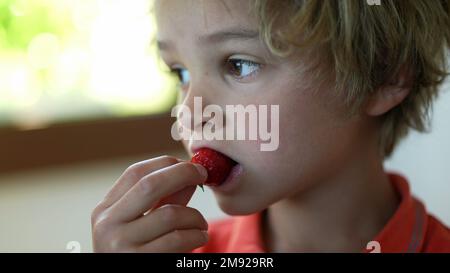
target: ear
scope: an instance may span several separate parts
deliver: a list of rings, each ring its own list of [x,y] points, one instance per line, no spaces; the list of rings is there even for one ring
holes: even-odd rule
[[[382,86],[370,97],[368,102],[365,107],[365,113],[371,116],[379,116],[387,112],[395,107],[401,103],[406,97],[409,93],[411,89],[412,75],[405,69],[401,69],[401,70],[397,77],[388,82]]]

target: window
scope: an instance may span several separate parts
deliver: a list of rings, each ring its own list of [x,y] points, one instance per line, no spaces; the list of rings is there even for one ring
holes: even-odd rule
[[[41,166],[61,162],[67,162],[147,151],[159,147],[170,147],[169,125],[171,121],[167,113],[176,101],[176,79],[162,71],[154,40],[155,28],[149,0],[0,0],[0,146],[3,153],[0,169],[9,170],[30,166]],[[149,141],[160,144],[148,145]]]
[[[0,125],[12,123],[25,128],[39,127],[54,122],[100,117],[124,117],[159,113],[167,111],[175,101],[175,81],[166,74],[161,71],[155,49],[151,40],[155,32],[155,26],[150,13],[149,1],[143,0],[83,0],[0,0]]]

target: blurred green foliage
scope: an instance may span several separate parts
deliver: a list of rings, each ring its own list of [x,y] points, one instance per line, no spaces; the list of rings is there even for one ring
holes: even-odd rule
[[[94,0],[0,0],[0,126],[13,123],[25,128],[30,128],[57,121],[67,121],[109,116],[118,117],[136,115],[146,115],[167,112],[175,103],[177,97],[175,76],[162,72],[159,66],[155,43],[147,46],[146,35],[152,35],[154,24],[146,20],[154,19],[137,0],[116,0],[112,1]],[[118,21],[117,14],[123,15],[128,20]]]
[[[60,37],[66,33],[72,31],[73,27],[71,23],[70,18],[65,12],[54,12],[55,5],[51,5],[52,1],[46,0],[37,1],[21,0],[0,0],[0,48],[9,49],[20,49],[25,50],[33,37],[38,34],[45,32],[52,33]]]

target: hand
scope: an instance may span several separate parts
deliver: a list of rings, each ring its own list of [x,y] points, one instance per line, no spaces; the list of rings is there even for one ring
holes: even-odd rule
[[[198,210],[186,206],[196,189],[196,185],[201,184],[207,180],[207,170],[201,165],[179,160],[169,156],[163,156],[134,164],[125,171],[109,191],[104,200],[99,203],[94,210],[91,217],[93,244],[93,252],[188,252],[205,244],[208,240],[206,231],[208,227],[206,220]]]

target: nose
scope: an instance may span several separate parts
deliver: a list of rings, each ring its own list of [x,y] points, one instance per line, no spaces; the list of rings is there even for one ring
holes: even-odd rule
[[[207,122],[208,122],[209,118],[204,116],[203,113],[205,107],[210,104],[210,100],[207,94],[208,87],[200,82],[194,83],[192,80],[190,87],[185,96],[183,100],[182,105],[190,110],[191,115],[188,117],[182,118],[184,117],[179,118],[180,125],[193,131],[193,132],[197,132],[202,129]]]

